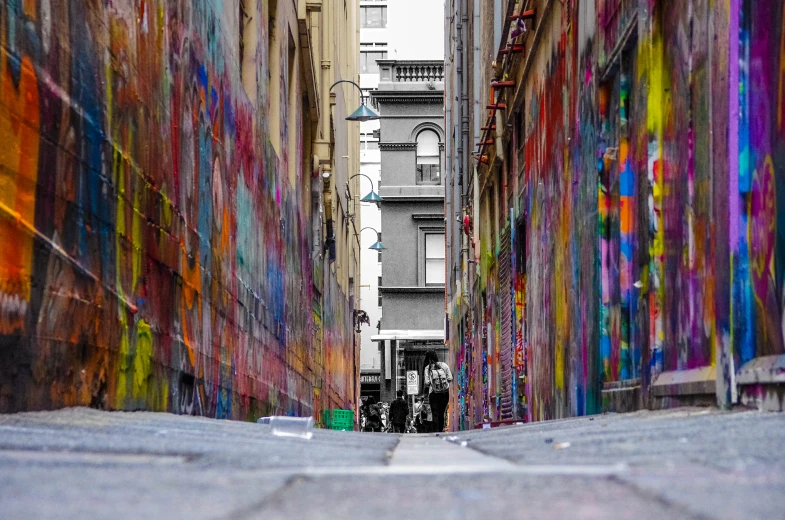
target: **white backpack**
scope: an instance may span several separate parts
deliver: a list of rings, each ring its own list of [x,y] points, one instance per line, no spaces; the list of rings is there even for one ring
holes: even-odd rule
[[[436,364],[434,369],[429,367],[430,382],[433,392],[444,392],[448,391],[449,387],[449,381],[447,377],[447,373],[440,365]]]

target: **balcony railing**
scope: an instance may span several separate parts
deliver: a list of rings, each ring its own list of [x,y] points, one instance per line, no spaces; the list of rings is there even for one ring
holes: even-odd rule
[[[443,61],[434,60],[430,61],[421,60],[413,61],[379,60],[380,74],[381,81],[402,82],[406,82],[410,83],[421,82],[427,83],[432,82],[436,83],[444,81],[444,65]]]

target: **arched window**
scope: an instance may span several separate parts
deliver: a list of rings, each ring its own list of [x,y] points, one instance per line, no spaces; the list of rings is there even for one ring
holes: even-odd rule
[[[435,131],[427,129],[420,132],[417,136],[416,166],[417,170],[416,177],[416,183],[423,185],[441,185],[439,142],[439,136]]]

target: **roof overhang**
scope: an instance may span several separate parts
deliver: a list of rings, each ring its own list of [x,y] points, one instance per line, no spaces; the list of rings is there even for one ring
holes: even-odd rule
[[[371,336],[371,341],[397,340],[406,341],[444,341],[444,330],[381,330],[378,335]]]

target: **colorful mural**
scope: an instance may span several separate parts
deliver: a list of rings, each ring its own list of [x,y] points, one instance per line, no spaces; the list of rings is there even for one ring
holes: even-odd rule
[[[296,147],[278,155],[269,139],[269,108],[281,101],[269,99],[266,81],[259,81],[255,99],[249,99],[239,77],[236,3],[204,0],[143,0],[111,2],[41,0],[3,3],[0,12],[0,168],[0,411],[82,405],[124,410],[143,409],[197,414],[220,418],[249,419],[265,414],[317,414],[322,406],[351,407],[354,389],[351,310],[348,299],[334,282],[327,288],[323,315],[300,301],[312,301],[318,257],[314,258],[309,191],[312,161],[303,159],[303,110],[301,104],[281,113],[281,143],[294,142]],[[255,18],[259,46],[243,50],[256,56],[257,78],[266,78],[271,52],[287,53],[288,45],[268,49],[269,8],[266,0]],[[299,75],[283,71],[281,93],[303,90]],[[291,10],[279,8],[281,25]]]
[[[737,190],[731,191],[732,224],[737,223],[738,231],[730,243],[733,256],[732,321],[734,344],[734,355],[738,363],[744,363],[756,357],[785,352],[783,341],[785,298],[783,279],[785,271],[785,127],[783,122],[785,81],[782,65],[785,61],[785,6],[774,0],[755,1],[745,0],[739,3],[739,60],[738,179]]]
[[[733,400],[733,374],[752,359],[785,354],[785,96],[785,9],[777,0],[750,0],[665,2],[650,0],[576,0],[526,3],[536,13],[526,22],[528,31],[516,31],[520,55],[510,46],[505,53],[482,46],[498,58],[494,77],[472,79],[481,83],[481,97],[506,108],[504,116],[473,113],[484,123],[487,116],[496,134],[478,147],[483,155],[471,159],[480,172],[469,197],[483,215],[500,215],[505,201],[491,195],[502,186],[516,194],[509,222],[514,225],[512,255],[503,259],[493,245],[503,233],[481,221],[472,224],[485,230],[476,258],[512,263],[516,276],[508,282],[482,264],[477,285],[489,295],[479,313],[492,325],[478,343],[500,341],[494,330],[513,330],[511,339],[495,349],[512,349],[514,369],[522,368],[525,404],[515,408],[515,419],[538,420],[595,413],[602,410],[679,404],[681,397],[656,398],[649,391],[662,373],[719,374],[708,398],[726,406]],[[494,295],[513,291],[515,308],[509,323],[499,316]],[[490,412],[493,419],[494,374],[505,370],[492,355],[488,362]],[[615,396],[627,390],[631,400],[620,405]],[[512,86],[494,97],[493,85]]]

